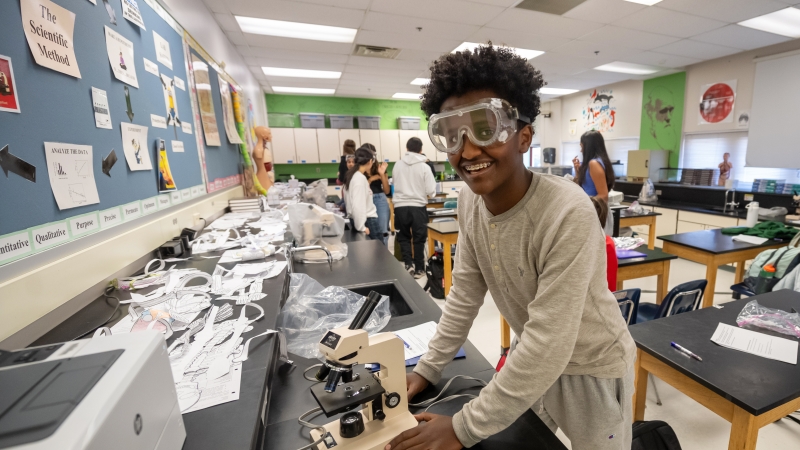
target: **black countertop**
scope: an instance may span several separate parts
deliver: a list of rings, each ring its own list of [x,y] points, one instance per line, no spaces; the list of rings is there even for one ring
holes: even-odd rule
[[[707,308],[630,326],[629,330],[639,348],[755,416],[794,399],[800,397],[800,366],[764,358],[717,345],[710,340],[719,323],[737,326],[736,317],[748,301],[755,300],[767,307],[789,311],[793,308],[800,310],[800,293],[787,290],[782,290],[724,304],[722,309]],[[693,360],[670,346],[672,340],[702,357],[703,361]],[[762,329],[753,330],[795,341],[791,336],[773,333]]]
[[[671,235],[659,236],[657,237],[663,241],[680,245],[716,255],[755,248],[764,248],[781,244],[788,244],[789,240],[768,240],[759,245],[736,241],[732,239],[735,236],[722,234],[720,229],[704,230]]]
[[[677,259],[677,256],[664,252],[658,248],[650,250],[646,244],[631,250],[646,254],[646,257],[621,259],[618,260],[618,267],[621,268],[656,262],[660,262]]]

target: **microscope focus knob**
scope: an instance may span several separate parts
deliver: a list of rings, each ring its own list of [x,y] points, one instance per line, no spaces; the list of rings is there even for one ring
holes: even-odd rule
[[[400,395],[397,393],[391,393],[386,396],[386,403],[387,407],[392,408],[393,408],[397,407],[400,403]]]
[[[342,416],[340,420],[340,436],[344,438],[353,438],[359,436],[365,429],[363,418],[360,412],[349,412]]]

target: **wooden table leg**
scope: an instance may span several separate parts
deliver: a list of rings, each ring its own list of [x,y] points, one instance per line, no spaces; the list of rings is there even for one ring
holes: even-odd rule
[[[731,424],[731,431],[728,450],[755,450],[759,430],[754,416],[739,407],[734,405],[733,420]]]
[[[444,283],[445,299],[449,293],[452,284],[452,264],[451,245],[449,239],[444,238],[442,242],[443,246],[444,260]]]
[[[707,263],[706,279],[708,283],[705,290],[705,294],[703,298],[702,306],[703,308],[712,307],[714,300],[714,296],[718,266],[715,261],[712,260]]]
[[[633,399],[633,422],[644,420],[646,393],[647,393],[648,376],[648,372],[641,367],[641,360],[643,356],[643,352],[641,349],[637,349],[637,355],[635,365],[635,389]]]
[[[623,284],[625,282],[621,281],[617,281],[616,284],[616,290],[619,291],[624,289]]]
[[[661,304],[664,298],[669,290],[668,286],[669,280],[670,262],[671,261],[667,260],[662,262],[662,270],[661,274],[657,275],[656,304]]]
[[[744,277],[745,269],[745,265],[746,261],[740,261],[735,263],[736,267],[734,283],[737,284],[742,282]]]
[[[501,316],[500,319],[501,346],[501,357],[510,347],[511,342],[510,333],[510,329],[509,325],[503,316]]]
[[[435,245],[434,236],[432,230],[428,229],[428,252],[429,256],[433,256],[435,249]]]
[[[656,223],[655,216],[651,218],[651,221],[649,225],[648,244],[648,248],[652,251],[655,247],[656,233]]]

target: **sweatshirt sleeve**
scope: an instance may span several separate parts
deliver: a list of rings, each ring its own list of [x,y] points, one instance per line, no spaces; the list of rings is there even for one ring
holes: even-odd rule
[[[488,288],[475,258],[475,249],[466,233],[460,233],[456,251],[455,266],[452,273],[453,281],[445,306],[434,336],[430,341],[428,350],[413,371],[435,385],[441,378],[441,374],[446,365],[450,363],[467,338],[469,330],[483,303]],[[463,214],[459,213],[459,219],[463,221]]]
[[[365,231],[365,226],[367,210],[366,205],[367,199],[365,189],[370,188],[366,184],[366,179],[362,180],[363,175],[359,177],[357,173],[351,180],[349,192],[351,201],[347,208],[350,213],[353,220],[355,229],[360,232]]]
[[[515,349],[508,358],[503,368],[481,392],[478,397],[467,404],[453,418],[454,431],[464,447],[470,447],[510,426],[561,376],[570,360],[576,341],[589,289],[589,279],[586,274],[593,271],[597,262],[605,260],[603,236],[595,221],[585,219],[593,212],[587,205],[573,205],[566,210],[547,235],[540,249],[530,249],[538,252],[542,267],[534,300],[528,304],[528,319]]]

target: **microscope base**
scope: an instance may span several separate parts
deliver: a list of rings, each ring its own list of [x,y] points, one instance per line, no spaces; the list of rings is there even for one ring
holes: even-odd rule
[[[382,450],[391,440],[402,432],[417,426],[418,422],[409,411],[384,421],[374,420],[365,423],[365,431],[355,438],[344,438],[339,435],[340,423],[338,419],[323,426],[330,433],[336,445],[328,447],[325,442],[318,444],[317,450],[326,450],[332,448],[338,450]],[[314,442],[322,436],[319,430],[313,429],[311,435]]]

